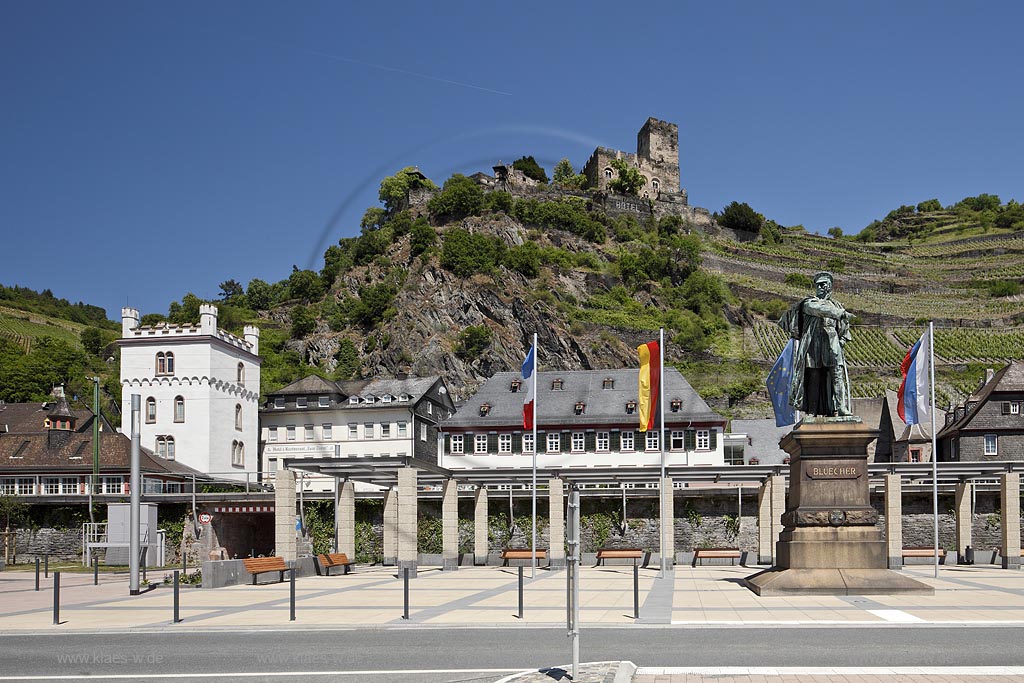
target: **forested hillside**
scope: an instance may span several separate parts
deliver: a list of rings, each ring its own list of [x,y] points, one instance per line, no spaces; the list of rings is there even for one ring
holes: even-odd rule
[[[848,352],[855,396],[875,396],[899,384],[898,363],[929,320],[936,321],[941,404],[958,400],[974,389],[984,370],[1024,356],[1024,305],[1019,286],[1024,274],[1024,215],[1019,204],[983,194],[944,208],[935,199],[898,208],[851,237],[834,227],[827,237],[780,225],[736,201],[700,226],[680,216],[606,211],[606,203],[580,189],[580,177],[563,172],[534,192],[493,190],[457,174],[438,187],[409,168],[381,181],[381,206],[367,209],[357,237],[343,238],[327,250],[321,271],[295,269],[280,283],[223,281],[219,301],[221,326],[237,333],[250,321],[260,325],[264,392],[311,372],[338,379],[396,373],[443,374],[457,397],[464,397],[494,372],[517,369],[535,331],[539,337],[541,370],[631,367],[636,364],[635,347],[665,329],[668,362],[678,367],[715,408],[731,416],[768,416],[763,380],[785,339],[773,321],[795,300],[810,294],[812,273],[826,268],[836,274],[836,298],[857,316]],[[80,304],[34,309],[53,297],[5,287],[0,292],[19,292],[0,313],[0,399],[41,398],[48,382],[67,381],[81,394],[91,373],[101,374],[112,397],[116,395],[116,324],[90,317],[91,307]],[[164,313],[145,314],[143,324],[197,322],[200,300],[188,293]],[[18,321],[18,314],[34,310],[47,314],[49,322]]]

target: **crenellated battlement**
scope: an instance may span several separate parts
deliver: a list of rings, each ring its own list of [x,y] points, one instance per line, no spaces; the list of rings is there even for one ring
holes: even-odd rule
[[[139,313],[137,309],[127,308],[122,309],[122,339],[155,339],[212,336],[230,345],[253,354],[258,354],[259,329],[254,326],[246,326],[244,339],[216,327],[218,310],[215,305],[203,304],[200,308],[201,321],[199,325],[192,324],[174,325],[167,323],[160,323],[154,326],[139,326]]]

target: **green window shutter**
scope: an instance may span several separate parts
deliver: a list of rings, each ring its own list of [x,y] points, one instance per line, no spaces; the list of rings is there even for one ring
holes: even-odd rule
[[[585,435],[585,441],[584,443],[585,451],[592,453],[596,451],[596,432],[586,432]]]
[[[690,451],[695,450],[696,446],[696,434],[695,430],[691,429],[687,429],[684,434],[684,444],[685,450]]]
[[[451,439],[451,435],[445,432],[444,442],[444,446],[443,446],[445,454],[450,454],[451,450],[451,445],[450,447]]]
[[[488,434],[488,453],[495,454],[498,452],[498,438],[497,434]]]
[[[522,453],[522,433],[514,433],[512,436],[512,453]]]
[[[610,450],[614,452],[620,450],[621,441],[620,436],[621,432],[617,431],[612,431],[610,434]]]
[[[571,434],[563,432],[561,435],[561,440],[560,440],[562,452],[569,452],[571,449]]]
[[[717,431],[713,429],[709,429],[709,439],[710,449],[714,451],[717,447]]]

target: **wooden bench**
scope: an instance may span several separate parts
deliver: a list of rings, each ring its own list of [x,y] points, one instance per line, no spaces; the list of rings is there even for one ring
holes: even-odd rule
[[[327,576],[330,576],[330,569],[333,567],[343,567],[343,574],[348,574],[351,566],[356,563],[349,559],[345,553],[328,553],[326,554],[321,554],[317,556],[318,562],[321,568]]]
[[[902,548],[902,558],[935,558],[935,551],[934,547],[916,546]],[[938,555],[941,561],[946,557],[946,550],[939,548]]]
[[[732,565],[736,565],[736,561],[742,559],[742,552],[737,548],[698,548],[694,550],[693,566],[697,566],[699,560],[710,559],[730,559]],[[699,564],[703,565],[703,561]]]
[[[632,559],[635,567],[637,560],[642,558],[644,553],[643,549],[627,548],[602,548],[597,551],[596,566],[602,565],[606,559]]]
[[[252,585],[257,585],[257,575],[276,571],[279,572],[279,582],[284,582],[284,574],[289,568],[282,557],[274,556],[275,557],[251,558],[244,558],[243,561],[246,571],[252,574],[253,578]]]
[[[531,561],[533,551],[530,549],[506,548],[501,553],[500,558],[503,562],[503,566],[508,566],[509,560],[522,560]],[[536,548],[536,560],[542,561],[547,559],[547,549]]]

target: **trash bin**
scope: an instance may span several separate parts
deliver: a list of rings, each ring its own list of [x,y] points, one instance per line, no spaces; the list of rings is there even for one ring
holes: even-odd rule
[[[965,550],[964,557],[964,564],[969,565],[973,565],[975,561],[974,558],[974,551],[971,546],[967,546]]]

